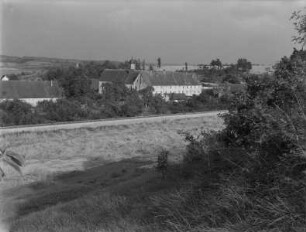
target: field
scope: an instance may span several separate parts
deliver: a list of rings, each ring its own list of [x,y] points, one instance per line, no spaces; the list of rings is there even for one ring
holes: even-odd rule
[[[12,134],[2,135],[2,143],[9,145],[10,149],[26,156],[26,165],[23,170],[23,176],[21,177],[10,169],[6,168],[8,174],[5,180],[1,182],[1,214],[3,225],[11,231],[157,231],[152,222],[148,228],[145,218],[149,220],[151,211],[146,208],[154,205],[154,194],[177,187],[176,178],[168,177],[166,181],[161,181],[160,174],[154,170],[158,153],[163,149],[170,151],[169,161],[174,164],[181,160],[185,151],[184,137],[180,132],[187,131],[196,134],[203,130],[214,130],[222,128],[222,120],[215,116],[204,116],[206,117],[175,119],[165,119],[161,121],[93,128]]]
[[[42,57],[28,57],[26,56],[22,57],[8,56],[4,55],[0,55],[0,75],[8,75],[13,74],[18,75],[19,80],[36,80],[42,77],[43,74],[49,69],[55,67],[75,66],[78,62],[79,63],[85,62],[83,60],[69,59],[52,58]],[[121,62],[112,61],[113,64],[117,65]],[[95,61],[101,63],[106,62],[102,60],[100,61]]]

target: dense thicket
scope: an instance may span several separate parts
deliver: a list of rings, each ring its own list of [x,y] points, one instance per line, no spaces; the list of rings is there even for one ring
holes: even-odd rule
[[[0,102],[0,126],[58,122],[82,120],[99,119],[117,117],[131,117],[141,115],[160,114],[179,113],[223,109],[228,105],[229,99],[229,95],[219,98],[211,91],[204,91],[199,96],[195,96],[180,102],[172,101],[166,102],[161,95],[153,95],[152,88],[143,89],[139,92],[126,88],[124,84],[108,84],[104,86],[103,94],[99,94],[91,90],[88,86],[87,80],[75,77],[67,80],[67,84],[63,85],[66,97],[55,102],[49,101],[42,101],[35,107],[18,100]]]
[[[195,186],[184,199],[183,202],[187,199],[197,202],[198,217],[192,214],[184,215],[194,223],[194,227],[206,225],[214,227],[224,227],[236,231],[299,231],[306,226],[306,103],[306,66],[305,51],[295,51],[290,58],[284,57],[276,66],[276,70],[274,76],[252,76],[245,79],[247,87],[246,91],[236,95],[232,100],[228,113],[224,114],[225,128],[218,132],[208,132],[204,131],[197,137],[187,134],[185,139],[189,142],[185,159],[185,172],[196,177]],[[210,198],[211,205],[206,202],[206,197]],[[210,195],[213,188],[214,196]],[[201,211],[205,205],[205,212]],[[212,213],[215,218],[211,218]]]
[[[243,82],[244,78],[249,75],[249,72],[252,68],[252,63],[246,59],[244,58],[239,58],[236,63],[237,64],[232,64],[228,66],[222,66],[220,59],[212,60],[210,64],[212,66],[209,68],[205,66],[203,66],[203,68],[198,70],[194,70],[201,78],[201,80],[205,82],[220,83],[225,83],[238,84],[242,82]]]

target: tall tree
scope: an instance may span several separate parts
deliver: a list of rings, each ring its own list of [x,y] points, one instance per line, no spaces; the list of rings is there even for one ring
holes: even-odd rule
[[[218,57],[216,60],[212,60],[210,64],[211,66],[216,67],[219,69],[223,68],[222,67],[222,63]]]
[[[249,72],[252,68],[252,63],[246,59],[244,58],[239,58],[237,62],[237,70],[243,72]]]
[[[305,12],[306,8],[304,8],[304,12],[300,11],[296,11],[292,13],[291,20],[295,21],[293,23],[297,32],[297,35],[293,36],[293,41],[302,45],[302,50],[306,43],[306,14]]]
[[[160,56],[157,60],[158,66],[158,68],[161,68],[161,60]]]
[[[142,70],[145,70],[146,64],[145,60],[143,58],[142,65]]]

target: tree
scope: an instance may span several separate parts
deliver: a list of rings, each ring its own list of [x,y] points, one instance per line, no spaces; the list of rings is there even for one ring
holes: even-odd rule
[[[153,93],[154,88],[150,86],[146,87],[146,88],[139,91],[139,94],[142,99],[144,106],[147,108],[151,106],[153,101],[154,96]]]
[[[143,58],[142,65],[142,70],[145,70],[146,64],[145,60]]]
[[[92,62],[88,62],[81,66],[80,67],[80,68],[86,77],[91,78],[98,79],[103,71],[104,69],[109,68],[114,68],[111,64],[111,62],[107,61],[106,60],[103,64],[98,62],[90,61]]]
[[[160,56],[157,60],[157,62],[158,64],[157,63],[158,68],[161,68],[161,60]]]
[[[29,104],[25,102],[16,99],[12,101],[8,100],[4,101],[0,103],[0,109],[2,113],[0,115],[0,124],[1,126],[14,125],[19,125],[32,124],[39,123],[39,119],[35,113],[34,108]]]
[[[292,13],[291,20],[295,20],[294,21],[293,23],[297,32],[297,35],[293,36],[293,41],[302,45],[302,50],[305,45],[306,41],[305,36],[306,38],[306,16],[305,12],[303,15],[302,11],[296,11]]]
[[[304,74],[306,70],[306,66],[303,60],[296,56],[290,59],[285,56],[276,66],[276,70],[274,76],[268,77],[252,76],[246,79],[247,88],[246,92],[235,96],[232,106],[229,112],[225,117],[225,123],[226,127],[223,132],[223,138],[230,146],[237,147],[242,147],[252,155],[256,154],[256,159],[250,168],[255,172],[252,178],[263,178],[259,181],[267,181],[268,174],[277,171],[282,165],[282,175],[293,175],[293,169],[300,163],[306,163],[305,155],[306,153],[306,110],[305,106],[306,102],[306,86]],[[266,174],[261,174],[255,175],[258,170],[266,170]],[[270,177],[274,178],[276,176],[272,175]],[[289,178],[297,177],[294,175]]]
[[[7,75],[9,79],[10,80],[18,80],[18,76],[15,74],[9,74]]]
[[[210,64],[211,66],[216,67],[219,69],[223,68],[222,67],[222,63],[218,57],[216,60],[212,60]]]
[[[21,169],[22,166],[24,166],[25,161],[24,157],[16,153],[11,151],[7,151],[6,148],[2,149],[1,147],[0,152],[0,160],[2,164],[6,164],[13,168],[21,174],[22,174]],[[4,176],[5,178],[5,173],[3,169],[0,166],[0,181]]]
[[[83,68],[78,68],[72,67],[64,68],[53,70],[47,73],[47,78],[50,80],[57,80],[64,91],[64,95],[68,98],[77,98],[86,96],[87,94],[91,92],[90,85],[90,81],[88,76],[91,72],[92,74],[93,75],[97,75],[98,76],[99,74],[93,74],[98,72],[100,72],[96,70],[94,71],[90,68],[92,68],[92,64],[88,64],[86,72]]]
[[[239,58],[237,62],[237,70],[243,72],[249,72],[252,68],[252,63],[246,59],[244,58]]]
[[[238,75],[226,74],[224,78],[222,80],[223,83],[226,82],[233,84],[239,84],[240,82],[239,78],[236,76]]]
[[[125,116],[132,117],[137,115],[141,113],[142,112],[143,104],[143,103],[138,94],[136,91],[131,91],[127,97],[126,98],[124,103],[121,107],[121,116]]]
[[[185,62],[185,70],[188,71],[188,64],[189,63]]]
[[[129,94],[129,90],[125,85],[124,83],[107,83],[103,85],[103,87],[102,98],[104,102],[108,101],[113,102],[117,102],[124,101]]]
[[[140,59],[134,59],[135,68],[136,70],[140,70],[141,68],[141,63]]]
[[[104,69],[116,69],[117,68],[115,64],[112,62],[108,60],[107,60],[102,64],[104,65],[102,65]]]

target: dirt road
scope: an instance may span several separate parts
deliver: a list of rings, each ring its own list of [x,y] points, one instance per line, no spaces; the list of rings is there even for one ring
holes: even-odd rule
[[[93,121],[84,122],[55,124],[49,125],[45,125],[17,127],[9,127],[0,129],[0,135],[8,134],[11,133],[32,132],[52,131],[57,130],[66,130],[84,128],[94,128],[106,126],[110,126],[127,125],[131,124],[149,122],[147,123],[168,120],[180,119],[193,118],[204,117],[215,116],[220,113],[224,113],[226,111],[212,111],[210,112],[193,113],[187,114],[165,115],[160,116],[144,117],[127,118],[121,119],[112,119]]]

